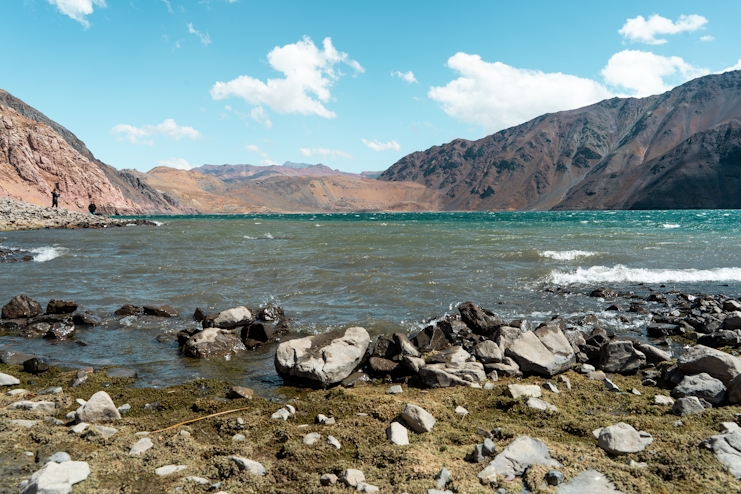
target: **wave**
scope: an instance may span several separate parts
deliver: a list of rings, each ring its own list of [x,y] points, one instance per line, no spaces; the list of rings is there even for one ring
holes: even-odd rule
[[[554,269],[549,276],[548,281],[560,285],[610,283],[619,283],[623,282],[634,283],[698,282],[741,281],[741,267],[716,268],[704,270],[698,269],[663,269],[629,268],[623,265],[617,265],[611,268],[604,266],[593,266],[589,268],[578,268],[574,271],[566,272]]]
[[[36,262],[46,262],[62,256],[69,250],[65,248],[53,246],[54,247],[42,247],[31,249],[28,251],[36,255],[33,260]]]
[[[538,252],[541,257],[549,258],[557,260],[573,260],[582,257],[589,257],[599,254],[596,252],[577,250],[570,250],[568,251],[540,251]]]
[[[673,224],[667,223],[662,226],[666,229],[672,229],[679,228],[682,226],[678,224]]]

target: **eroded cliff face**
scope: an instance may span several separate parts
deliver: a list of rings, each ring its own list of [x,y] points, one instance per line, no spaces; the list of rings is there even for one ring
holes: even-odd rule
[[[379,180],[417,182],[439,191],[443,196],[443,208],[450,210],[572,209],[620,209],[661,207],[682,208],[738,208],[741,185],[735,177],[741,172],[741,163],[734,162],[739,143],[735,128],[741,115],[741,70],[696,79],[663,94],[644,98],[614,98],[580,109],[549,114],[476,141],[458,140],[404,157],[380,176]]]
[[[74,134],[28,105],[0,89],[0,196],[46,206],[51,205],[51,192],[58,182],[61,192],[60,207],[85,212],[91,202],[96,203],[99,212],[107,214],[179,213],[194,213],[193,208],[182,208],[175,199],[159,192],[130,173],[119,171],[95,159],[93,155]]]

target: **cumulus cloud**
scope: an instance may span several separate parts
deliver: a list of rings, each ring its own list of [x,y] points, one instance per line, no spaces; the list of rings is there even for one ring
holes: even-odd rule
[[[269,118],[268,114],[263,107],[259,106],[253,108],[250,113],[250,117],[262,125],[268,128],[272,128],[272,122]]]
[[[709,35],[705,35],[700,37],[700,40],[704,42],[710,42],[715,40],[714,36]]]
[[[111,129],[114,134],[121,134],[128,141],[134,143],[140,143],[152,145],[154,141],[144,139],[158,134],[173,138],[177,140],[184,138],[188,138],[193,140],[202,138],[202,133],[189,126],[178,126],[173,119],[166,119],[161,124],[155,125],[146,125],[142,127],[137,127],[127,124],[118,124]]]
[[[515,68],[500,62],[487,63],[479,56],[459,52],[447,60],[447,66],[460,74],[458,78],[441,87],[431,87],[427,96],[437,102],[447,114],[461,121],[482,126],[488,132],[493,132],[531,119],[544,113],[581,107],[612,96],[611,91],[596,81],[560,73],[545,73],[541,71]]]
[[[668,40],[661,38],[656,38],[657,35],[677,34],[684,32],[692,32],[703,28],[708,21],[705,17],[698,15],[681,15],[676,22],[656,14],[653,14],[647,19],[640,15],[632,19],[628,19],[624,25],[618,32],[622,35],[624,39],[633,42],[638,42],[655,45],[664,44]]]
[[[741,59],[739,59],[739,61],[733,66],[725,69],[719,72],[719,73],[723,73],[731,71],[740,70],[741,70]]]
[[[189,33],[197,36],[205,47],[212,43],[208,33],[202,33],[194,28],[192,23],[188,23],[187,25]]]
[[[248,103],[257,107],[267,107],[279,113],[290,114],[315,115],[325,118],[333,118],[337,115],[323,105],[331,100],[330,88],[344,74],[335,67],[339,64],[345,64],[354,69],[356,75],[365,71],[358,62],[351,59],[347,53],[337,51],[328,37],[323,40],[323,49],[318,48],[310,38],[305,37],[298,42],[280,47],[275,47],[267,56],[270,66],[286,77],[269,79],[265,82],[247,75],[243,75],[228,82],[216,82],[210,92],[213,99],[218,100],[225,99],[233,96],[242,98]],[[261,118],[266,118],[265,114],[257,114]]]
[[[264,159],[260,161],[260,165],[265,166],[279,166],[281,165],[277,162],[270,159]]]
[[[643,51],[633,50],[624,50],[612,56],[601,73],[607,83],[623,90],[628,90],[631,96],[640,97],[664,92],[681,83],[711,73],[708,69],[694,66],[686,62],[680,57],[674,56],[666,57]]]
[[[362,137],[361,141],[368,147],[375,151],[381,151],[390,150],[399,151],[401,147],[399,143],[395,140],[390,141],[383,143],[379,142],[376,140],[369,141]]]
[[[90,28],[90,23],[85,18],[85,16],[92,14],[94,10],[94,6],[105,8],[106,4],[105,0],[47,0],[50,4],[55,6],[61,13],[80,23],[86,28]]]
[[[414,75],[412,71],[409,71],[405,73],[403,73],[399,71],[394,71],[396,72],[391,72],[391,76],[400,78],[406,82],[409,83],[416,83],[418,82]]]
[[[188,163],[185,159],[179,158],[171,158],[167,160],[161,160],[157,161],[157,165],[178,169],[185,170],[189,170],[194,167]]]
[[[349,154],[343,151],[333,149],[323,148],[300,148],[299,151],[305,156],[313,156],[317,155],[325,158],[330,157],[337,157],[341,158],[352,159],[352,155]]]

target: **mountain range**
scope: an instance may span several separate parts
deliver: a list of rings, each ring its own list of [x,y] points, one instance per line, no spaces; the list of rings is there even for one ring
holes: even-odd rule
[[[94,201],[102,212],[124,214],[162,213],[167,214],[380,210],[484,210],[741,208],[741,70],[694,79],[663,94],[640,98],[612,98],[583,108],[543,115],[530,121],[474,141],[462,139],[407,155],[383,172],[346,173],[320,164],[293,163],[265,166],[243,164],[205,165],[187,171],[158,166],[146,173],[130,170],[118,170],[96,159],[83,143],[70,131],[8,93],[0,89],[0,196],[47,206],[53,188],[59,183],[62,207],[83,211]]]

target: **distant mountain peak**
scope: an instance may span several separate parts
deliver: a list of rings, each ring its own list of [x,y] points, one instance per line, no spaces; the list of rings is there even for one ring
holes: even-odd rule
[[[303,169],[318,165],[316,165],[304,163],[298,163],[287,161],[281,166],[283,166],[288,168],[297,169]]]

